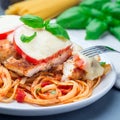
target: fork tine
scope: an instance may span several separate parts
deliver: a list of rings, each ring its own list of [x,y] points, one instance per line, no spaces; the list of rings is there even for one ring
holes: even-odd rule
[[[119,51],[117,51],[110,47],[106,46],[93,46],[91,47],[90,47],[81,51],[80,52],[84,55],[89,56],[87,57],[92,57],[97,55],[100,54],[107,52],[113,52],[111,51],[120,53]]]
[[[85,53],[85,52],[81,54],[88,56],[92,56],[100,54],[99,53],[95,51],[88,51]]]
[[[100,49],[101,46],[94,46],[87,48],[81,51],[87,51],[96,49]]]
[[[100,54],[102,53],[102,52],[100,48],[99,47],[98,45],[97,47],[95,46],[88,48],[81,51],[82,54],[86,55],[95,54],[93,55],[97,54],[95,55]]]
[[[96,47],[93,47],[86,49],[80,52],[84,54],[84,53],[87,54],[85,53],[90,53],[91,52],[92,53],[94,51],[100,51],[100,49]]]
[[[96,49],[94,45],[93,47],[91,47],[81,50],[81,53],[85,53],[90,51]]]
[[[89,57],[92,57],[100,54],[96,52],[93,53],[91,54],[92,53],[88,54],[82,54]]]

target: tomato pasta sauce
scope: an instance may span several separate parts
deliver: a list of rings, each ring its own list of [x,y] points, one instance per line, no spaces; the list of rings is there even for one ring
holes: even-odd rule
[[[87,98],[91,96],[94,89],[101,81],[103,76],[110,70],[110,65],[108,64],[107,63],[104,67],[105,70],[103,75],[93,80],[81,80],[83,79],[77,80],[71,80],[61,81],[62,76],[62,72],[61,71],[57,72],[59,71],[56,72],[54,68],[49,71],[50,72],[43,71],[38,73],[30,78],[24,77],[22,77],[18,75],[13,75],[16,73],[8,72],[10,71],[6,68],[2,66],[0,66],[0,80],[1,84],[0,95],[0,102],[11,102],[14,100],[21,103],[25,102],[25,103],[41,105],[42,106],[46,106],[60,104],[64,104],[73,102],[81,100]]]

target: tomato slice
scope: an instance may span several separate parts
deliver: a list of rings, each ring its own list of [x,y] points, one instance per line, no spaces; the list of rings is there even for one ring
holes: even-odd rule
[[[14,31],[15,30],[12,30],[4,33],[0,33],[0,40],[2,40],[6,39],[8,35]]]
[[[39,61],[29,56],[22,51],[19,46],[16,45],[15,40],[13,40],[13,44],[17,52],[24,58],[29,62],[34,63],[32,64],[36,64],[41,63]],[[41,60],[41,62],[42,62],[42,61]]]
[[[20,103],[24,102],[24,99],[26,95],[24,91],[23,90],[18,88],[16,92],[16,98],[17,102],[21,102]]]
[[[13,39],[16,50],[21,56],[29,62],[34,63],[32,64],[47,63],[48,61],[52,61],[55,57],[56,58],[60,56],[67,51],[69,50],[73,51],[71,49],[71,42],[67,41],[69,42],[64,41],[59,38],[58,38],[47,31],[45,30],[41,30],[36,32],[36,30],[34,29],[30,29],[27,27],[23,25],[21,26],[15,30],[14,38]],[[21,35],[29,36],[34,33],[35,32],[38,34],[31,40],[33,41],[27,42],[23,42],[21,39]]]
[[[71,50],[71,42],[67,41],[64,41],[57,37],[53,35],[49,32],[45,30],[41,30],[31,29],[30,28],[23,25],[16,29],[14,33],[14,37],[13,39],[16,50],[19,54],[29,62],[34,63],[32,64],[47,63],[49,61],[54,59],[63,54],[65,51],[70,50]],[[30,37],[28,36],[34,35],[32,34],[36,32],[36,37],[31,40],[33,41],[27,42],[21,40],[21,36],[24,35]]]
[[[19,16],[15,15],[2,15],[0,19],[0,40],[2,40],[6,39],[8,35],[14,31],[17,27],[23,24],[19,19]]]
[[[75,63],[76,66],[81,69],[84,67],[84,62],[78,55],[74,55],[73,59]]]
[[[73,85],[59,85],[58,87],[63,95],[65,95],[72,89]]]
[[[51,82],[49,81],[45,81],[41,83],[41,87],[44,87],[51,84]]]

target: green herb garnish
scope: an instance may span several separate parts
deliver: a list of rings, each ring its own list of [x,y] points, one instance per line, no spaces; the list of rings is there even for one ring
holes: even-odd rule
[[[101,66],[104,66],[106,63],[107,62],[99,62]]]
[[[49,93],[54,94],[56,94],[56,92],[57,91],[53,90]]]
[[[99,38],[100,38],[101,34],[103,34],[107,29],[107,24],[103,21],[101,21],[97,19],[95,19],[91,20],[91,21],[87,27],[86,28],[86,35],[85,39],[88,40],[92,40],[90,39],[95,40]]]
[[[46,26],[50,23],[50,19],[44,21],[44,26]]]
[[[20,16],[20,20],[26,25],[33,28],[43,28],[44,26],[44,20],[41,18],[37,16],[29,15],[25,15],[21,17]]]
[[[56,36],[61,38],[64,39],[64,38],[69,40],[70,39],[66,31],[65,31],[63,27],[62,27],[58,24],[54,23],[50,23],[46,25],[45,28],[46,30],[50,32]]]
[[[27,36],[23,34],[22,34],[20,38],[22,42],[27,43],[31,42],[36,36],[38,34],[35,32],[34,31],[33,35],[29,36]]]
[[[36,90],[36,94],[40,92],[38,91],[41,91],[41,88],[37,88]]]
[[[63,27],[67,29],[84,29],[86,30],[85,39],[88,40],[97,40],[101,37],[107,32],[109,32],[113,35],[120,41],[120,0],[86,0],[82,0],[80,4],[78,6],[72,7],[66,10],[56,18],[56,23],[60,24]]]
[[[20,20],[26,25],[33,28],[44,28],[45,29],[54,35],[58,37],[64,39],[68,39],[66,40],[70,39],[66,30],[58,24],[54,23],[50,23],[50,20],[47,20],[45,21],[41,18],[37,16],[29,15],[25,15],[21,17],[20,16]],[[23,38],[22,39],[27,36],[22,36]],[[24,41],[23,39],[22,41]],[[25,41],[27,41],[26,39]]]

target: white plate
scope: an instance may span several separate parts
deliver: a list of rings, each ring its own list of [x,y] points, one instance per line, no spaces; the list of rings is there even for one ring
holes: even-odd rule
[[[51,115],[61,113],[63,113],[79,109],[89,105],[93,103],[99,99],[103,96],[111,89],[115,82],[116,76],[116,75],[113,66],[111,71],[104,79],[95,89],[93,92],[92,96],[88,98],[77,102],[61,105],[52,106],[48,107],[35,106],[23,103],[18,103],[15,101],[11,103],[0,103],[0,113],[12,115],[30,116],[34,116]],[[86,47],[90,45],[83,42],[84,41],[79,41],[80,37],[82,39],[84,36],[84,34],[81,34],[81,36],[79,36],[80,31],[73,33],[75,32],[71,31],[72,38],[72,42],[73,41],[80,44],[81,46]],[[112,64],[111,63],[109,60],[109,59],[102,55],[102,59],[108,63]]]
[[[103,96],[111,89],[115,82],[116,76],[116,74],[113,67],[112,68],[111,72],[102,80],[102,81],[95,89],[93,92],[92,96],[88,98],[77,102],[61,105],[52,106],[48,107],[35,106],[23,103],[11,102],[13,103],[0,103],[0,113],[12,115],[30,116],[34,116],[51,115],[61,113],[67,112],[79,109],[89,105],[92,103],[93,103],[99,99]],[[104,56],[103,55],[101,56],[103,61],[107,61],[106,62],[111,64],[109,60]]]

